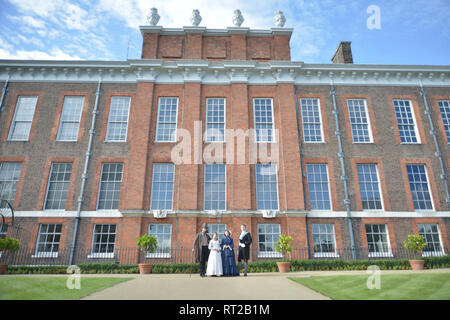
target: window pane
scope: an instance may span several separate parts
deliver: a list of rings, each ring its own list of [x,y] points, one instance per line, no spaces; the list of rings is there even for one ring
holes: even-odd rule
[[[18,180],[19,180],[22,163],[18,162],[4,162],[0,164],[0,199],[6,200],[13,205],[16,192],[17,188]]]
[[[274,252],[275,248],[275,244],[277,241],[281,233],[280,232],[280,225],[278,224],[258,224],[258,243],[259,251],[262,252]]]
[[[63,108],[61,116],[60,126],[57,140],[68,141],[77,141],[82,110],[84,101],[84,97],[80,96],[66,96],[64,100]]]
[[[58,252],[61,232],[62,226],[61,224],[41,224],[39,230],[37,245],[37,253],[54,253]]]
[[[64,209],[65,207],[69,185],[70,183],[70,178],[72,167],[72,163],[52,163],[49,179],[46,201],[44,208],[47,209]]]
[[[329,186],[327,164],[306,164],[307,173],[308,187],[310,203],[311,210],[330,210],[331,206],[329,190]]]
[[[206,101],[206,126],[205,141],[212,142],[221,142],[225,141],[225,98],[207,98]]]
[[[154,253],[157,254],[170,254],[171,250],[172,225],[170,224],[150,224],[149,226],[149,230],[148,234],[157,238],[157,247]]]
[[[381,193],[380,193],[378,177],[377,168],[377,164],[357,164],[357,168],[360,190],[362,205],[364,210],[381,210],[382,208]]]
[[[369,248],[369,253],[389,253],[389,248],[388,244],[387,231],[386,225],[382,224],[366,224],[366,230],[367,240]]]
[[[406,165],[408,177],[415,210],[433,210],[433,206],[430,193],[426,174],[426,170],[425,165],[421,164],[408,164]]]
[[[204,210],[225,210],[226,208],[225,203],[226,199],[226,168],[224,164],[207,164],[204,166],[205,174],[205,185]]]
[[[410,100],[393,100],[394,107],[394,111],[396,116],[399,133],[402,143],[418,143],[418,141],[416,129],[413,111]]]
[[[272,99],[266,98],[259,98],[254,100],[254,114],[255,132],[256,142],[270,142],[274,141],[273,124],[272,103]]]
[[[348,99],[347,102],[352,134],[353,138],[353,142],[371,142],[371,135],[369,129],[369,121],[366,107],[365,100],[361,99]]]
[[[446,100],[444,101],[438,101],[438,105],[441,116],[443,123],[447,139],[447,142],[450,143],[450,100]]]
[[[420,224],[418,225],[419,235],[425,236],[424,237],[426,242],[426,246],[423,251],[426,252],[439,252],[439,253],[443,252],[442,246],[441,246],[439,229],[437,224]]]
[[[156,141],[161,142],[167,141],[168,142],[175,142],[176,140],[177,114],[178,98],[159,98],[158,115],[157,124]]]
[[[277,164],[256,164],[256,182],[257,204],[257,210],[278,210],[278,194],[277,171]]]
[[[9,137],[10,140],[28,140],[32,122],[33,119],[38,98],[37,96],[19,96],[17,103],[13,122],[11,126]]]
[[[151,206],[151,210],[172,210],[173,191],[174,175],[174,164],[168,163],[154,163],[153,166],[152,183]]]
[[[93,230],[93,241],[91,250],[93,254],[98,253],[114,253],[115,240],[116,232],[115,234],[116,226],[113,224],[95,224]]]
[[[102,172],[100,184],[98,204],[98,209],[118,209],[119,202],[120,198],[120,192],[122,177],[123,163],[106,163],[102,165]]]
[[[107,141],[126,141],[130,103],[131,97],[121,97],[115,96],[111,98],[110,110],[109,114],[107,131],[106,138]]]
[[[303,132],[303,138],[305,142],[323,142],[322,133],[322,124],[319,103],[319,99],[300,99],[301,111]]]

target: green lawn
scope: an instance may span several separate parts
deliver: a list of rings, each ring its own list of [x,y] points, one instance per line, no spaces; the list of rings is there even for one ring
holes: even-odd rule
[[[428,300],[450,300],[450,273],[436,274],[395,274],[381,275],[381,288],[369,290],[366,283],[369,275],[348,275],[326,276],[314,276],[307,278],[288,278],[333,299],[342,300]]]
[[[66,285],[67,277],[38,277],[34,276],[18,277],[8,277],[0,276],[0,300],[73,300],[78,299],[103,289],[110,287],[119,283],[133,279],[134,278],[109,278],[103,277],[95,278],[85,277],[81,276],[80,289],[68,289]]]

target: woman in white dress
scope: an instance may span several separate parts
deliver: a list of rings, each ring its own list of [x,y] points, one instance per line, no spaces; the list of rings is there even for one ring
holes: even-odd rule
[[[210,252],[207,266],[207,270],[206,275],[209,276],[221,276],[223,275],[223,271],[221,255],[221,250],[220,243],[218,240],[218,236],[216,232],[214,232],[213,235],[213,239],[209,242],[209,246]]]

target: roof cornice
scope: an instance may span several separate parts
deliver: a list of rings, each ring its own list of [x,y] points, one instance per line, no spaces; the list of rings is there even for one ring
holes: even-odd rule
[[[143,59],[123,61],[74,61],[0,60],[0,81],[8,79],[13,82],[94,82],[101,78],[103,82],[126,83],[134,83],[140,81],[153,81],[157,83],[171,83],[200,82],[206,84],[226,84],[238,82],[258,85],[263,84],[292,83],[300,85],[309,84],[328,84],[332,81],[337,85],[377,85],[400,86],[415,86],[420,79],[424,86],[450,86],[450,66],[369,65],[347,64],[307,64],[295,61],[274,61],[262,62],[246,60],[219,61],[201,60],[178,60]]]

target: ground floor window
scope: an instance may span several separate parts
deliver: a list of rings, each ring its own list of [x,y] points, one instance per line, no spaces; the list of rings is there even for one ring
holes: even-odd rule
[[[113,257],[114,255],[115,244],[116,232],[116,224],[95,224],[93,230],[93,234],[91,252],[91,256],[96,257]]]
[[[41,257],[57,257],[59,248],[62,226],[62,224],[40,224],[39,229],[37,242],[35,255]]]
[[[215,232],[217,232],[219,241],[220,241],[225,238],[224,233],[226,229],[226,224],[219,224],[213,223],[215,224],[208,224],[208,233],[211,237],[212,239],[212,234]]]
[[[6,223],[4,225],[1,221],[0,224],[0,238],[6,238],[8,226]]]
[[[279,257],[282,255],[275,251],[275,245],[281,233],[280,230],[280,224],[258,224],[258,250],[259,248],[258,257]]]
[[[440,233],[439,228],[437,224],[418,224],[419,235],[423,235],[427,244],[423,251],[423,256],[432,255],[443,255],[443,249],[441,244]]]
[[[149,230],[148,234],[157,238],[157,247],[154,253],[147,253],[147,257],[152,258],[171,258],[171,246],[172,224],[149,224]]]
[[[387,228],[386,224],[366,224],[365,227],[366,229],[367,241],[369,249],[369,256],[384,256],[391,255],[389,245],[389,241]]]
[[[336,256],[336,246],[334,224],[312,224],[312,229],[314,249],[314,257],[319,257]]]

